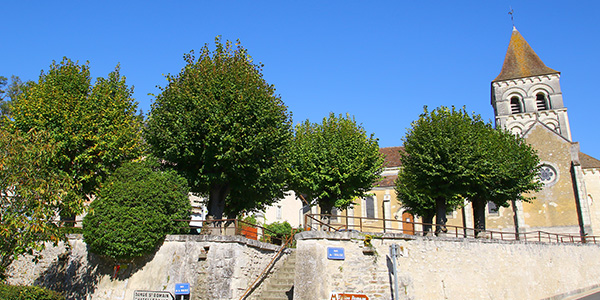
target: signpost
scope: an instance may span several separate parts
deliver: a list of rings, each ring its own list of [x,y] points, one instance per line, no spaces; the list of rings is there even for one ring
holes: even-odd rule
[[[344,248],[334,247],[328,247],[327,250],[327,258],[331,260],[345,260],[345,253]]]
[[[180,300],[183,300],[185,295],[189,295],[190,293],[190,284],[188,283],[177,283],[175,286],[175,295],[181,295]]]
[[[174,300],[173,296],[170,292],[166,291],[153,291],[135,290],[133,296],[133,300]]]

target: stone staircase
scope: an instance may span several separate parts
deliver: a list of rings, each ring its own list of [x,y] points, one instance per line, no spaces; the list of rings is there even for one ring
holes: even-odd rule
[[[266,278],[259,289],[257,295],[249,297],[252,300],[293,300],[293,290],[295,273],[296,253],[295,249],[289,249],[291,252],[280,267],[278,268]]]

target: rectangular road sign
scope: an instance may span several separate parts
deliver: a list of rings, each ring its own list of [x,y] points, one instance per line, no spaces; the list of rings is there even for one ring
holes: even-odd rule
[[[175,295],[186,295],[190,294],[190,284],[188,283],[177,283],[175,286]]]
[[[327,258],[333,260],[344,260],[345,258],[345,253],[344,248],[338,247],[328,247],[327,250]]]
[[[166,291],[154,291],[134,290],[133,300],[174,300],[173,296],[170,292]]]

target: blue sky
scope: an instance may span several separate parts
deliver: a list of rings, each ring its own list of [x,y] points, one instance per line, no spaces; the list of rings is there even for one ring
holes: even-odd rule
[[[17,75],[26,80],[37,80],[41,70],[46,70],[53,60],[61,60],[63,56],[82,62],[89,61],[93,77],[105,76],[119,63],[129,85],[135,86],[134,96],[146,114],[154,98],[149,93],[158,93],[156,86],[167,84],[163,74],[177,74],[184,65],[183,54],[213,42],[216,35],[231,40],[239,39],[256,61],[264,63],[264,77],[273,85],[293,114],[294,124],[307,119],[317,123],[330,112],[351,114],[371,133],[378,137],[382,147],[400,145],[406,130],[422,111],[423,106],[464,106],[488,119],[494,118],[490,102],[490,83],[500,72],[512,27],[508,13],[510,5],[514,9],[515,25],[546,65],[562,73],[561,80],[564,102],[568,110],[573,139],[580,142],[582,151],[600,159],[600,141],[596,122],[600,108],[596,87],[600,85],[596,71],[600,70],[600,23],[598,16],[600,1],[561,2],[557,1],[185,1],[2,1],[2,27],[0,38],[0,76]]]

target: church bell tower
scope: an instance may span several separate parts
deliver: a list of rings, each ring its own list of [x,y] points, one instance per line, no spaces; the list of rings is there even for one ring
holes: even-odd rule
[[[501,72],[491,83],[491,101],[495,114],[496,126],[507,129],[515,134],[523,135],[538,121],[568,140],[572,141],[567,111],[563,103],[562,93],[560,87],[560,72],[546,66],[519,32],[513,27],[512,34]]]

